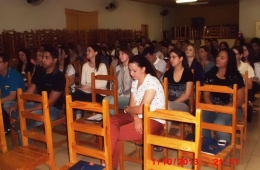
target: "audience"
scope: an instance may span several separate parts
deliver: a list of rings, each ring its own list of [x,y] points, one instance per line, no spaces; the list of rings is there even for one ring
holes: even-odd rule
[[[31,61],[30,52],[26,49],[23,49],[19,50],[19,62],[17,67],[17,71],[22,74],[26,75],[28,72],[33,73],[34,71],[34,69],[35,65],[31,63]],[[27,81],[26,77],[25,79],[24,77],[24,81]]]
[[[209,71],[214,65],[215,67],[215,63],[214,62],[209,60],[208,55],[209,50],[207,46],[201,46],[199,49],[199,54],[200,62],[202,66],[202,69],[203,67],[205,73]]]
[[[219,50],[225,49],[229,49],[229,46],[227,42],[226,41],[222,41],[219,46]]]
[[[112,157],[112,164],[114,169],[117,169],[120,157],[120,153],[121,141],[142,140],[143,138],[143,120],[142,122],[143,114],[143,104],[150,104],[150,110],[153,111],[157,109],[165,109],[165,100],[164,91],[162,86],[160,82],[157,78],[153,68],[152,68],[151,64],[145,57],[141,56],[133,56],[129,61],[129,68],[130,74],[134,80],[132,83],[129,106],[126,106],[124,110],[125,114],[118,114],[110,118],[111,141]],[[164,128],[165,120],[151,119],[151,134],[160,134]]]

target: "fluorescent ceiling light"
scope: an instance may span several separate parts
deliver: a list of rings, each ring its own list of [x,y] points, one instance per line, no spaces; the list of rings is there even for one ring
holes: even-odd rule
[[[185,3],[192,2],[196,2],[198,0],[176,0],[176,3]]]
[[[193,3],[189,3],[189,5],[198,5],[209,4],[209,2],[197,2]]]

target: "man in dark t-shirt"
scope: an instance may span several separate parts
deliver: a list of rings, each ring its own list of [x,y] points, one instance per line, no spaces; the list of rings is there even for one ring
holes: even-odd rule
[[[62,107],[64,100],[64,94],[66,79],[65,81],[65,76],[60,72],[56,66],[57,60],[59,55],[57,49],[56,49],[52,47],[49,47],[45,49],[44,48],[43,59],[42,59],[44,70],[36,73],[34,75],[32,78],[32,83],[28,88],[25,93],[34,93],[36,92],[41,95],[42,91],[47,91],[49,99],[48,98],[50,113],[50,117],[52,121],[57,119],[60,115]],[[35,103],[29,102],[25,104],[25,110],[32,112],[36,114],[42,114],[42,105],[39,103]],[[17,103],[6,103],[4,108],[8,108],[6,111],[13,117],[18,120],[19,116],[17,109]],[[38,126],[42,124],[42,122],[38,122],[34,121],[27,124],[27,128],[29,129],[33,127]],[[9,105],[9,107],[7,106],[6,105]]]

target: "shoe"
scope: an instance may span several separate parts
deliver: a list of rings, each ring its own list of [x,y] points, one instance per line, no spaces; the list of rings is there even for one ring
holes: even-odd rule
[[[78,114],[77,112],[75,120],[79,120],[82,116],[79,112]]]

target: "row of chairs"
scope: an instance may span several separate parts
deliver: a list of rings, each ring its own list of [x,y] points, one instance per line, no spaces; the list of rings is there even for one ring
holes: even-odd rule
[[[197,29],[193,27],[184,25],[186,26],[176,26],[172,28],[173,34],[173,39],[178,40],[190,39],[201,38],[205,38],[203,39],[209,38],[226,39],[237,38],[238,28],[238,26],[236,25],[228,25],[210,26],[205,26],[202,28]]]
[[[19,49],[24,48],[34,50],[39,48],[42,44],[50,44],[55,46],[59,43],[67,45],[70,43],[75,43],[83,45],[92,44],[98,42],[105,42],[111,45],[118,39],[129,41],[134,41],[142,36],[142,32],[139,30],[133,30],[111,29],[102,29],[88,30],[90,31],[84,30],[70,30],[62,29],[64,30],[52,29],[43,29],[39,30],[33,30],[21,32],[18,32],[14,30],[3,30],[2,34],[0,34],[0,51],[8,54],[12,58],[16,58]]]

